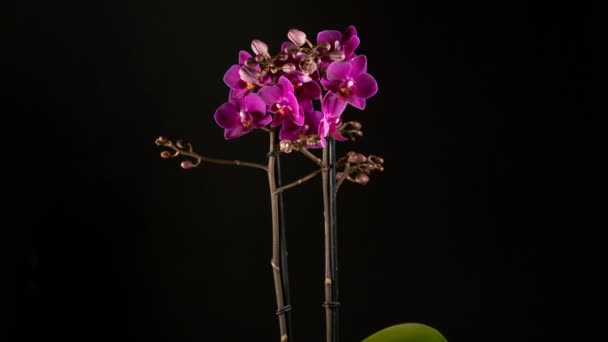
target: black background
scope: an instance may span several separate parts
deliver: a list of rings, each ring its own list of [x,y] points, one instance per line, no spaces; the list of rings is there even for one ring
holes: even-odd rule
[[[587,184],[584,178],[571,185],[575,138],[585,114],[589,10],[555,6],[405,3],[401,8],[378,1],[361,4],[342,2],[217,2],[168,2],[112,3],[20,3],[4,12],[7,82],[2,117],[4,204],[2,223],[7,264],[3,272],[0,333],[6,342],[39,338],[86,341],[117,340],[202,341],[278,340],[270,259],[270,213],[265,174],[255,170],[210,165],[187,172],[175,162],[160,159],[153,140],[159,135],[190,140],[202,154],[264,162],[267,137],[259,131],[228,143],[213,120],[213,111],[228,98],[222,75],[254,38],[263,39],[275,52],[289,28],[299,28],[314,37],[318,31],[356,25],[362,42],[357,52],[368,56],[368,71],[377,78],[380,90],[363,112],[350,107],[343,117],[363,121],[365,136],[358,142],[339,145],[340,154],[352,149],[384,156],[387,170],[364,187],[347,184],[339,195],[342,341],[357,341],[390,324],[419,321],[436,327],[451,341],[537,341],[576,340],[595,329],[589,307],[596,306],[595,279],[603,264],[585,224],[565,224],[573,211],[569,189]],[[319,179],[286,193],[296,341],[320,341],[323,329],[322,298],[322,205]],[[284,158],[286,179],[294,180],[315,167],[296,154]]]

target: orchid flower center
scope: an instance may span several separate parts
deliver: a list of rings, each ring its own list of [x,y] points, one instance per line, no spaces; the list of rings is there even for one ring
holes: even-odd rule
[[[310,128],[310,126],[308,125],[304,125],[300,131],[298,135],[298,138],[301,139],[305,137],[307,135],[305,134]]]
[[[292,109],[290,105],[285,102],[279,102],[274,105],[274,111],[277,112],[282,115],[286,115],[292,112]]]
[[[248,83],[246,84],[246,88],[250,90],[254,88],[255,87],[254,84]]]
[[[242,110],[239,114],[241,120],[241,124],[245,127],[247,128],[251,126],[252,125],[252,121],[250,119],[249,114],[243,111]]]
[[[340,92],[345,95],[347,95],[351,94],[354,83],[352,80],[348,80],[348,81],[343,83],[340,88]]]

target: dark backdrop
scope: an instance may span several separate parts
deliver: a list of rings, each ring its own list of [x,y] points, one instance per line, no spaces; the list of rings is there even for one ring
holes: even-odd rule
[[[588,71],[585,50],[588,11],[570,7],[404,3],[402,8],[376,1],[359,5],[347,2],[221,2],[213,3],[141,2],[59,4],[51,2],[21,3],[4,12],[8,84],[2,116],[3,192],[8,204],[2,207],[7,257],[3,275],[1,335],[7,341],[56,338],[71,341],[145,340],[176,341],[278,340],[270,259],[270,211],[265,176],[259,171],[210,165],[190,171],[181,170],[175,161],[160,160],[154,140],[158,135],[188,139],[204,154],[265,162],[266,136],[258,132],[227,143],[212,118],[214,110],[227,99],[223,74],[255,37],[266,41],[275,52],[289,28],[299,28],[314,37],[318,31],[356,25],[362,42],[358,52],[368,55],[368,71],[377,78],[380,89],[363,113],[350,107],[343,117],[363,121],[365,136],[356,143],[342,143],[337,150],[380,154],[386,159],[386,171],[364,187],[347,184],[339,195],[340,263],[343,341],[357,341],[390,324],[420,321],[440,329],[450,341],[528,341],[571,340],[591,330],[588,307],[596,304],[587,277],[600,272],[602,263],[581,226],[562,225],[567,218],[568,158],[586,94],[582,89]],[[322,205],[319,179],[286,193],[296,341],[321,341],[323,327],[322,300]],[[296,179],[314,167],[297,154],[284,157],[286,179]]]

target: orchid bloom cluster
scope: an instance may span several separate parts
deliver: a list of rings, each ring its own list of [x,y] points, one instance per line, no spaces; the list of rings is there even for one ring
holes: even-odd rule
[[[333,30],[318,32],[315,44],[311,43],[304,32],[296,29],[289,30],[288,34],[289,42],[283,43],[278,54],[270,56],[267,44],[259,40],[253,40],[251,44],[253,55],[245,51],[239,52],[239,63],[230,67],[224,76],[224,82],[230,89],[228,102],[221,105],[216,111],[214,117],[218,125],[224,128],[224,138],[231,139],[239,137],[256,129],[275,129],[280,126],[279,137],[282,141],[281,146],[289,149],[296,141],[305,147],[324,148],[327,135],[339,141],[346,140],[349,134],[361,134],[357,129],[349,129],[342,124],[341,117],[348,103],[359,110],[365,109],[367,99],[374,95],[378,89],[377,83],[373,76],[367,73],[367,60],[365,55],[356,55],[355,51],[360,41],[354,26],[349,26],[344,33]]]

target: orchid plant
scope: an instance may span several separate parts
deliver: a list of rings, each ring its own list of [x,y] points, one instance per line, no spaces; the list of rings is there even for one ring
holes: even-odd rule
[[[365,110],[367,100],[378,92],[377,80],[367,72],[367,56],[355,53],[360,41],[355,26],[350,26],[345,31],[327,30],[319,32],[313,44],[304,32],[293,28],[287,32],[288,42],[283,43],[278,53],[271,55],[267,44],[257,39],[251,42],[252,53],[240,51],[237,64],[233,65],[226,71],[223,80],[229,90],[228,101],[215,110],[214,119],[223,130],[225,140],[234,139],[255,131],[265,132],[269,135],[268,162],[264,164],[234,160],[212,158],[195,152],[192,145],[182,140],[173,141],[163,137],[156,138],[156,144],[166,148],[161,154],[162,158],[186,157],[181,163],[183,169],[191,169],[205,163],[241,166],[263,170],[268,177],[272,219],[272,254],[271,263],[275,288],[280,342],[294,340],[289,315],[291,309],[287,268],[287,258],[282,193],[321,174],[323,184],[325,267],[324,296],[326,342],[338,342],[338,316],[336,194],[345,181],[366,185],[373,171],[383,171],[383,159],[375,155],[365,155],[352,151],[340,158],[335,157],[335,141],[354,140],[362,135],[362,125],[355,121],[344,122],[342,116],[348,105],[360,110]],[[367,338],[366,342],[387,341],[446,341],[435,329],[419,324],[406,324],[388,328]],[[281,184],[280,155],[298,152],[316,164],[319,169],[293,182]],[[318,157],[315,150],[322,150]]]

